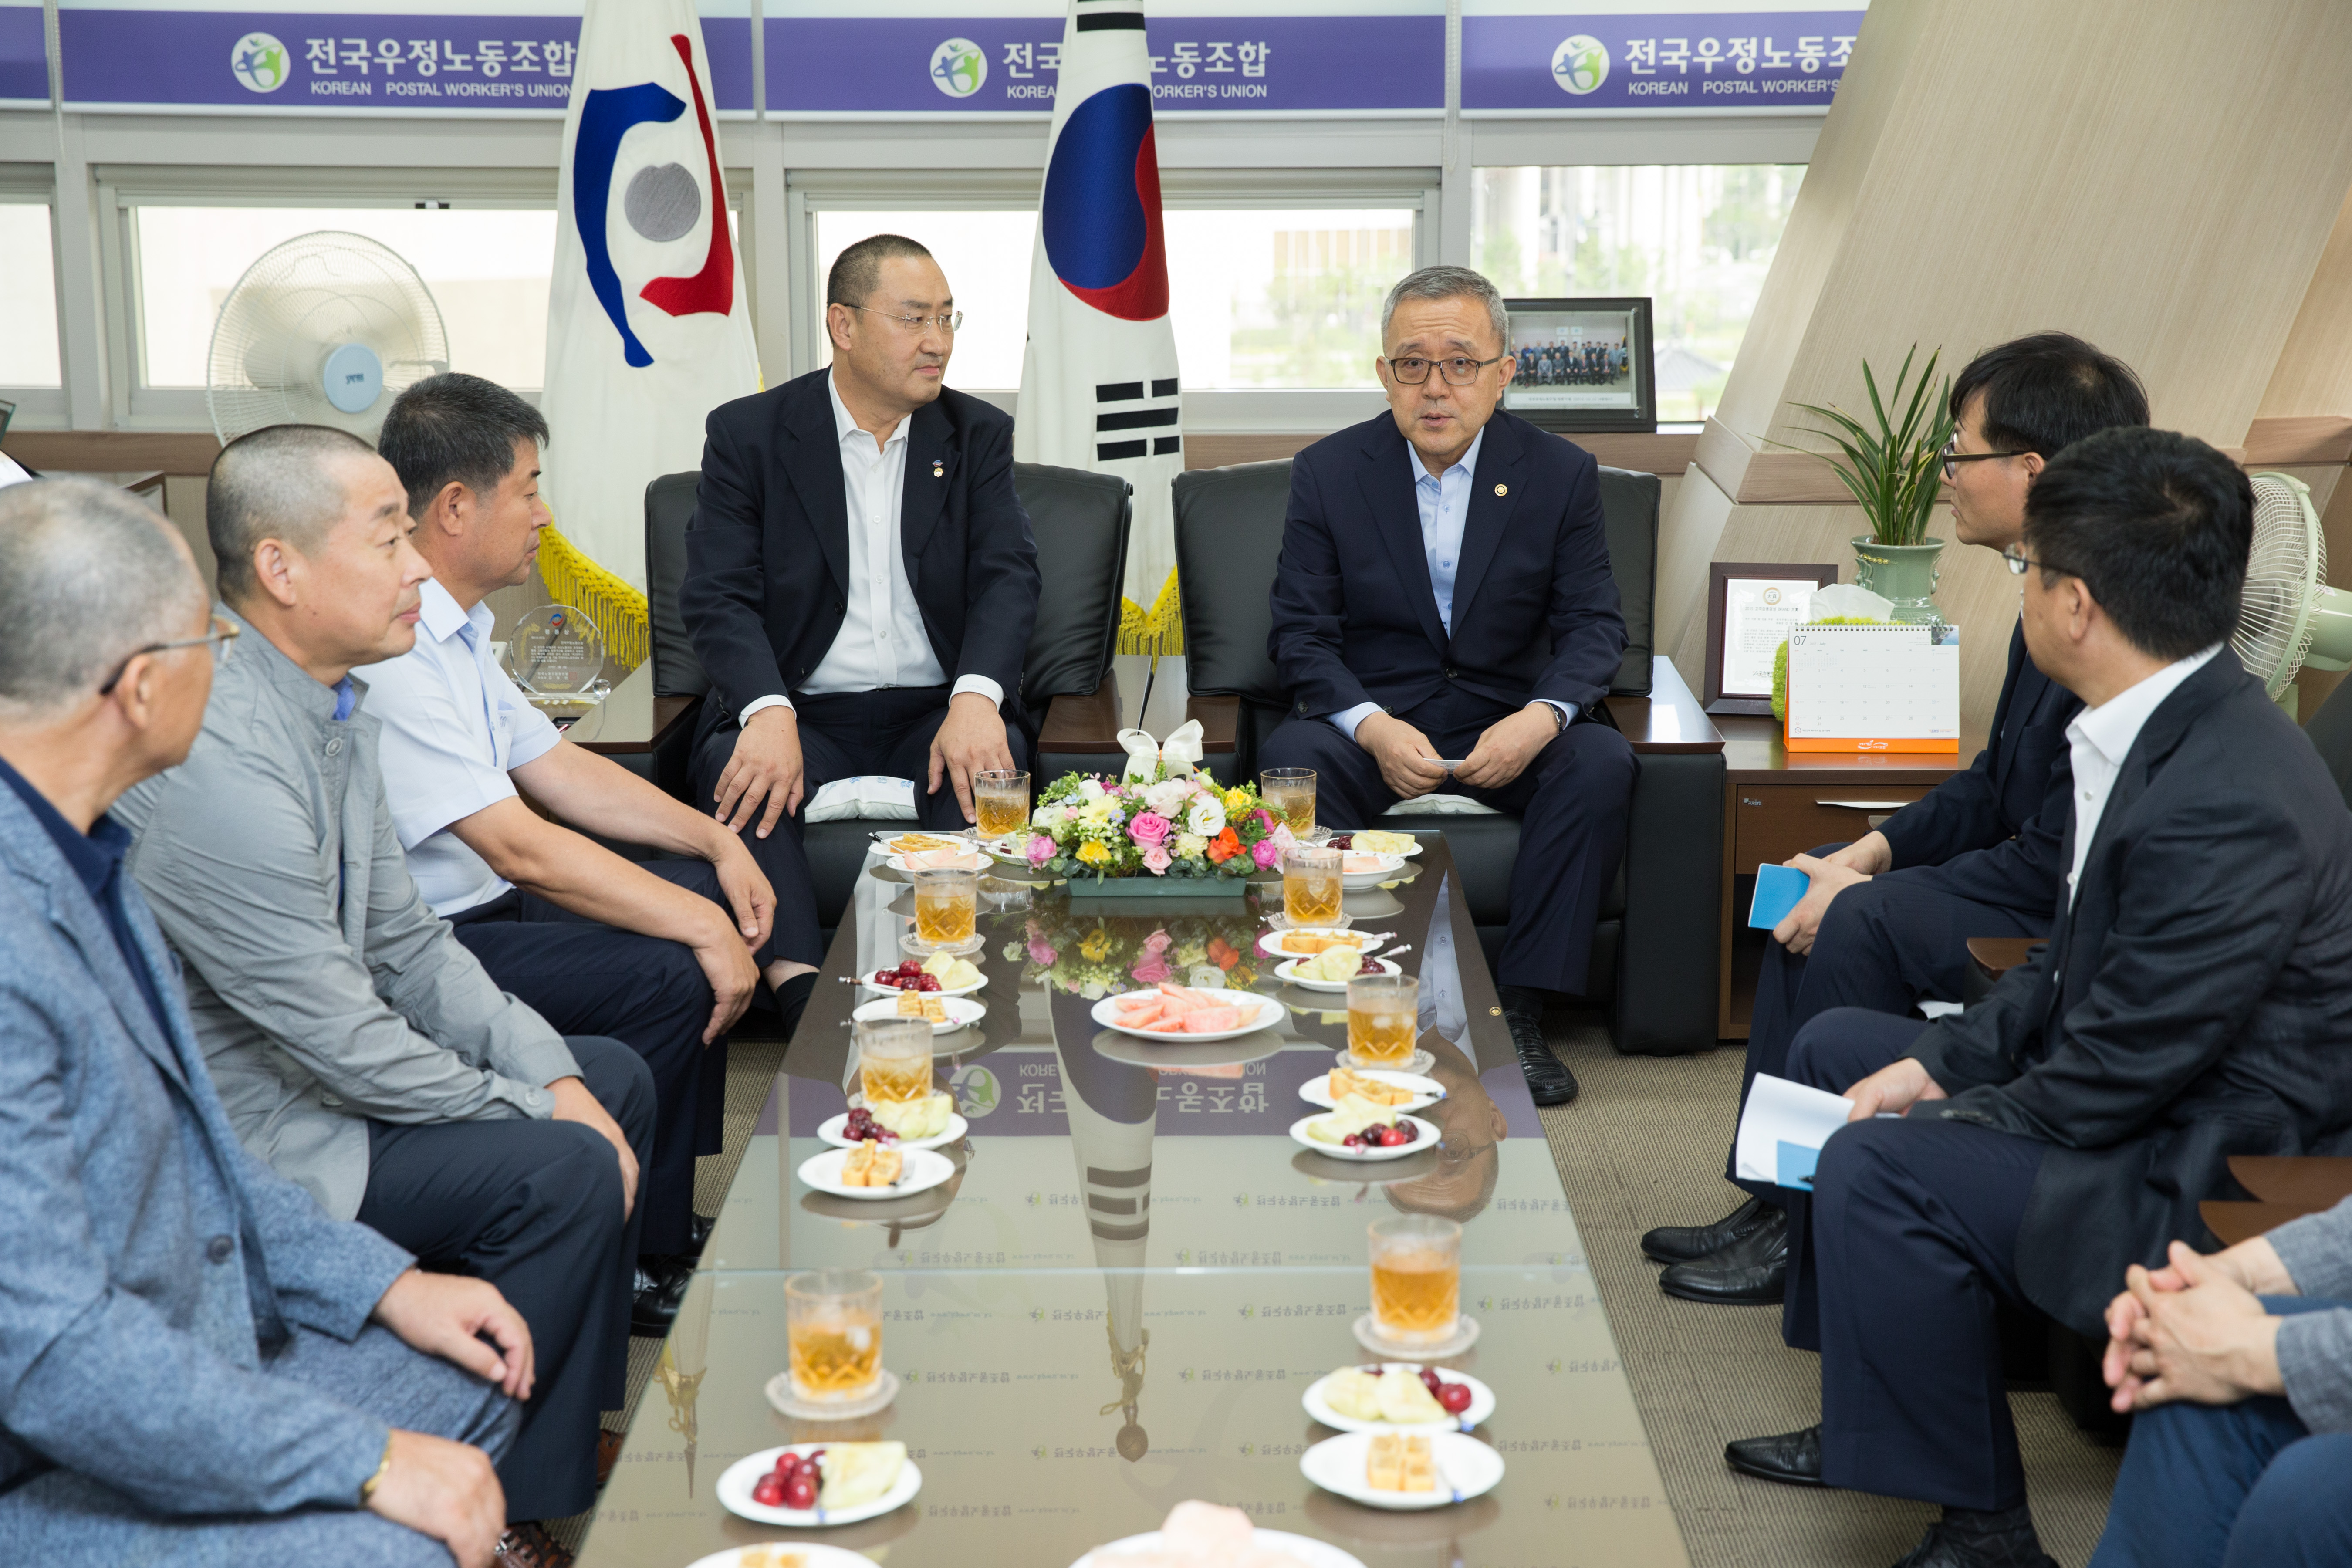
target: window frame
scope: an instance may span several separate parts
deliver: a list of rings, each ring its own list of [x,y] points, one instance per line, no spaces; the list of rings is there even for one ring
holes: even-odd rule
[[[0,205],[41,205],[48,214],[52,300],[52,325],[58,361],[58,384],[51,386],[0,386],[0,395],[16,404],[12,427],[30,428],[64,424],[68,415],[67,352],[60,302],[64,292],[58,274],[58,220],[53,182],[49,169],[35,165],[0,164]]]

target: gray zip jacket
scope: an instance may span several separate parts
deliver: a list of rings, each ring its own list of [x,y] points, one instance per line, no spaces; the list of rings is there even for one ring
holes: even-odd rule
[[[580,1070],[560,1035],[535,1012],[500,990],[418,895],[390,821],[378,757],[380,721],[364,711],[364,684],[349,716],[336,721],[337,696],[222,605],[243,629],[233,658],[217,671],[202,732],[185,763],[126,792],[110,814],[138,835],[130,865],[167,939],[182,958],[196,1035],[229,1121],[244,1144],[341,1220],[357,1216],[369,1178],[368,1118],[402,1124],[550,1116],[554,1099],[544,1086]]]
[[[2352,1431],[2352,1306],[2289,1316],[2282,1320],[2275,1346],[2285,1394],[2296,1414],[2314,1433]],[[2294,1220],[2269,1232],[2267,1237],[2302,1296],[2352,1301],[2352,1198],[2347,1198],[2331,1210]]]

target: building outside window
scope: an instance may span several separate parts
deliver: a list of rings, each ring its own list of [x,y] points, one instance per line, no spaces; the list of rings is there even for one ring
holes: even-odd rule
[[[57,389],[61,384],[50,210],[47,203],[0,201],[0,389]]]

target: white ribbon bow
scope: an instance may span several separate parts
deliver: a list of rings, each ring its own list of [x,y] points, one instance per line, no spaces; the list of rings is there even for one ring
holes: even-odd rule
[[[1118,735],[1118,743],[1129,755],[1123,774],[1123,780],[1149,779],[1158,766],[1164,764],[1171,774],[1193,773],[1203,755],[1203,732],[1199,721],[1188,720],[1160,742],[1141,728],[1123,730]]]

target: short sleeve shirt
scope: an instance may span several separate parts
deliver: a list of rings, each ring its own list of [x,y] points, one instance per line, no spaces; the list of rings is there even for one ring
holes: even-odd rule
[[[561,742],[561,732],[493,660],[489,637],[496,618],[486,604],[465,613],[437,580],[424,584],[418,635],[411,652],[361,672],[369,688],[369,709],[382,720],[381,755],[388,805],[413,878],[436,915],[448,916],[497,898],[511,886],[454,834],[449,826],[517,795],[508,771],[539,759]]]

